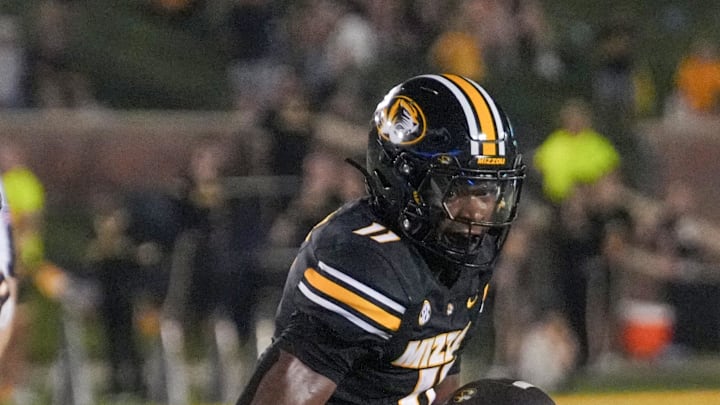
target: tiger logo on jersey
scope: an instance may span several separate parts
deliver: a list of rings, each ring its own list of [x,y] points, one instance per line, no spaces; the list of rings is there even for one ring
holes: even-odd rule
[[[380,136],[396,145],[406,145],[413,144],[420,141],[425,135],[427,127],[424,113],[417,104],[413,100],[406,96],[396,96],[391,99],[384,108],[378,110],[375,119],[375,123]]]

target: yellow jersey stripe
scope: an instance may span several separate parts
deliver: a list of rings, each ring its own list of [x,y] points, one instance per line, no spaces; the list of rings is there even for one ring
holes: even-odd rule
[[[316,294],[302,282],[300,282],[297,287],[305,297],[326,309],[338,314],[357,326],[366,331],[387,340],[391,338],[390,334],[376,327],[336,304]]]
[[[352,291],[342,286],[327,278],[312,268],[308,268],[304,274],[304,278],[313,288],[338,302],[344,304],[365,316],[376,323],[392,331],[397,331],[401,323],[401,319]]]
[[[485,136],[485,140],[493,142],[482,142],[482,154],[488,156],[497,156],[497,147],[494,142],[497,138],[497,130],[493,119],[493,115],[487,102],[479,90],[465,79],[459,76],[451,74],[442,75],[450,80],[463,90],[477,114],[480,125],[480,129]]]
[[[318,261],[318,267],[321,272],[328,274],[334,278],[352,287],[353,289],[391,309],[401,314],[404,314],[406,309],[402,304],[380,293],[369,286],[358,281],[344,273],[328,265],[322,261]]]

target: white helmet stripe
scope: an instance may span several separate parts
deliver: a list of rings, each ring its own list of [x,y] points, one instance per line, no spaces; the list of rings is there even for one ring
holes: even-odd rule
[[[469,130],[471,139],[477,141],[471,143],[471,153],[475,155],[480,154],[488,154],[487,152],[481,153],[480,144],[484,141],[491,141],[498,146],[497,150],[493,147],[489,154],[504,156],[506,153],[504,141],[505,139],[505,133],[499,111],[493,100],[485,90],[474,82],[455,75],[449,75],[462,81],[461,84],[465,85],[467,91],[467,85],[471,85],[478,93],[475,97],[478,102],[473,102],[469,95],[464,92],[459,84],[443,76],[437,75],[424,75],[420,77],[430,78],[439,82],[451,91],[460,104],[464,112]],[[486,117],[485,128],[480,129],[481,116],[484,113]],[[487,110],[480,111],[484,106]]]
[[[472,106],[467,98],[460,89],[449,80],[439,75],[423,75],[419,77],[426,77],[438,81],[450,90],[458,101],[464,111],[470,133],[471,139],[478,140],[485,140],[480,133],[478,123],[473,110]],[[474,155],[480,154],[479,145],[476,141],[471,144],[471,153]]]
[[[495,123],[497,129],[498,145],[498,156],[505,156],[506,152],[505,150],[506,130],[503,126],[503,122],[500,116],[499,110],[490,96],[486,90],[473,81],[469,81],[483,96],[491,110]]]

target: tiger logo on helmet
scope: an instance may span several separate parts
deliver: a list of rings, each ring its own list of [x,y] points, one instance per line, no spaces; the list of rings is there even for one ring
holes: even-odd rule
[[[426,130],[425,119],[423,111],[410,97],[398,96],[391,101],[388,106],[378,110],[375,116],[375,120],[378,132],[382,137],[397,145],[408,145],[419,141],[423,139]]]

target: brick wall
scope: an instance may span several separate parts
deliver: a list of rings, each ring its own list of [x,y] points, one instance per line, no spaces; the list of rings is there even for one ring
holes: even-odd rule
[[[173,112],[55,111],[0,113],[0,138],[11,135],[27,145],[31,165],[47,186],[51,201],[64,201],[82,199],[88,192],[99,187],[128,188],[161,186],[180,173],[186,164],[189,149],[195,139],[207,135],[223,137],[239,152],[258,147],[252,141],[263,140],[263,134],[249,126],[245,117],[230,113],[214,112]],[[696,202],[702,215],[720,223],[720,119],[686,119],[668,119],[643,122],[639,131],[653,147],[657,153],[659,173],[666,185],[677,180],[685,182],[695,191]]]

